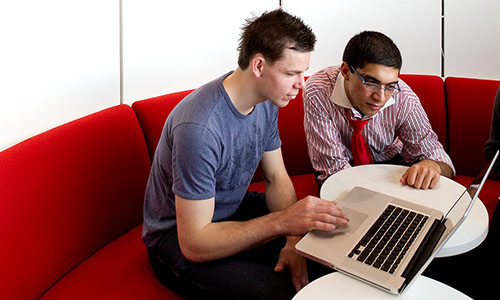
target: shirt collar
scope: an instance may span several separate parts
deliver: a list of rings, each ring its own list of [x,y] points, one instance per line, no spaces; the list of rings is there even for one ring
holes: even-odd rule
[[[339,72],[334,86],[333,91],[330,97],[330,101],[340,106],[348,109],[352,111],[352,115],[357,118],[361,118],[361,114],[353,107],[345,91],[344,84],[344,78],[340,72]],[[395,103],[394,97],[392,95],[381,109],[380,109],[378,113],[371,117],[378,115],[381,111]]]

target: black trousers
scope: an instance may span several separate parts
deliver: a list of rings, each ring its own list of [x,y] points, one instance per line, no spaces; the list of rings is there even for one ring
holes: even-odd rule
[[[279,273],[274,271],[280,252],[286,241],[285,237],[276,239],[266,244],[231,257],[200,263],[192,263],[185,258],[180,250],[176,228],[172,228],[163,234],[162,238],[157,245],[148,249],[149,258],[155,272],[162,283],[172,289],[189,298],[196,299],[234,299],[292,299],[296,292],[287,270]],[[238,220],[242,221],[254,218],[268,213],[264,194],[252,192],[248,192],[238,210],[227,220]],[[309,280],[311,281],[334,270],[308,260]]]

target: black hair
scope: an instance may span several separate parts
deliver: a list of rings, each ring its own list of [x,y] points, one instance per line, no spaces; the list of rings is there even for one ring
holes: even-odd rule
[[[373,63],[395,68],[401,71],[402,59],[399,49],[391,39],[382,33],[374,31],[364,31],[351,38],[345,48],[343,55],[343,61],[345,62],[354,69],[363,68],[365,63]]]

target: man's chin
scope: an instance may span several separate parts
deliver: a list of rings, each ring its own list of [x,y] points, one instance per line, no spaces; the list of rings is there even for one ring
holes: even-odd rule
[[[363,115],[368,116],[373,116],[379,112],[381,110],[379,109],[374,109],[370,107],[371,108],[367,108],[362,111]]]
[[[281,100],[276,101],[272,101],[273,104],[278,107],[281,108],[285,107],[289,104],[292,99],[288,100],[281,99]]]

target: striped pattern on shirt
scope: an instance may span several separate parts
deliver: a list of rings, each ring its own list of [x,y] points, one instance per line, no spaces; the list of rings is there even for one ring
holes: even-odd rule
[[[349,161],[353,159],[350,149],[352,129],[345,115],[349,112],[354,119],[359,119],[363,117],[356,109],[341,106],[337,104],[342,102],[331,98],[337,79],[340,74],[340,68],[338,66],[325,68],[311,75],[307,81],[303,94],[304,104],[304,125],[310,159],[315,170],[321,173],[318,179],[322,181],[331,175],[350,166]],[[394,103],[385,107],[370,119],[362,133],[370,148],[375,162],[381,162],[386,161],[401,153],[405,161],[410,164],[426,159],[447,163],[455,173],[451,160],[445,151],[431,125],[418,97],[407,84],[400,79],[401,92],[394,96]]]

